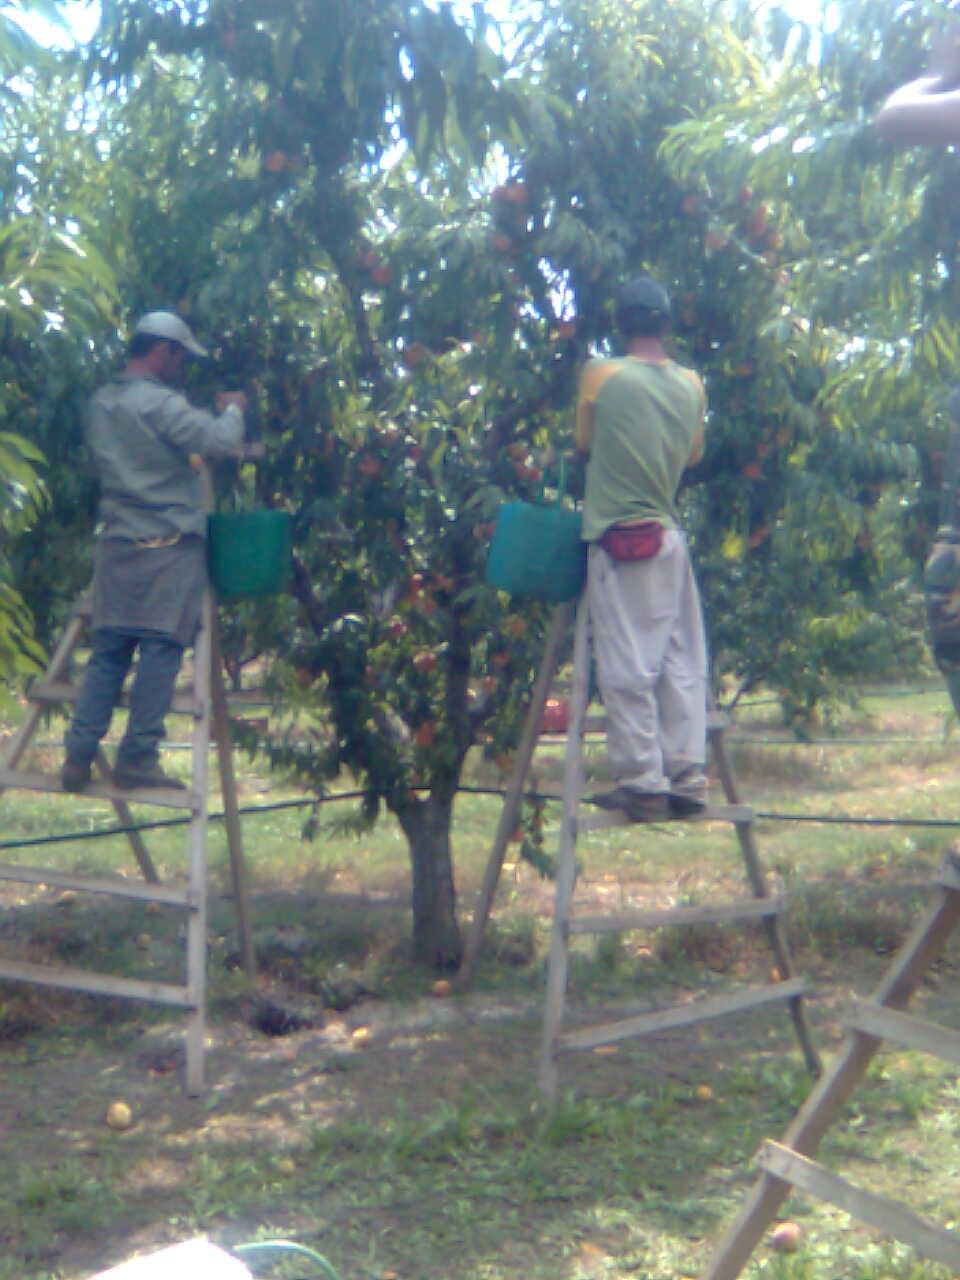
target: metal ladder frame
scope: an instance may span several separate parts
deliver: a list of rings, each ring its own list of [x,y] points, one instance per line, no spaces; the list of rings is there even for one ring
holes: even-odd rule
[[[102,779],[90,783],[81,794],[84,800],[94,797],[110,801],[124,827],[134,825],[129,803],[145,803],[189,812],[186,888],[161,885],[155,866],[138,831],[126,832],[146,883],[134,884],[118,879],[82,877],[48,869],[0,864],[0,880],[39,884],[178,907],[186,912],[186,978],[182,986],[0,958],[0,978],[109,996],[143,1000],[186,1010],[184,1089],[191,1097],[203,1092],[206,1027],[207,879],[208,780],[211,727],[216,739],[243,964],[249,975],[256,971],[232,752],[214,599],[209,589],[203,604],[201,627],[194,648],[192,688],[175,694],[171,711],[191,716],[192,775],[190,789],[117,789],[109,780],[109,765],[102,747],[95,760]],[[80,691],[67,680],[71,658],[85,633],[90,608],[84,599],[75,608],[42,679],[28,691],[29,707],[24,721],[0,753],[0,795],[11,788],[62,794],[59,777],[17,770],[46,709],[75,701]]]
[[[854,1091],[885,1040],[960,1065],[960,1033],[914,1017],[902,1012],[960,920],[960,862],[948,857],[934,880],[938,895],[894,959],[872,996],[856,1004],[849,1020],[849,1033],[835,1061],[827,1069],[787,1130],[781,1142],[765,1141],[756,1158],[761,1173],[740,1211],[720,1243],[702,1280],[734,1280],[741,1272],[787,1195],[794,1189],[828,1202],[960,1274],[960,1234],[930,1223],[897,1202],[851,1184],[812,1160],[820,1141]]]

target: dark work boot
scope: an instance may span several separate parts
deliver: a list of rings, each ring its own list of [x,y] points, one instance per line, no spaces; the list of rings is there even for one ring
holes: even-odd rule
[[[604,809],[621,811],[632,823],[668,821],[670,814],[667,795],[663,793],[646,793],[624,786],[618,786],[611,791],[591,796],[593,803]]]
[[[158,765],[135,767],[117,763],[113,773],[113,781],[116,786],[123,789],[148,788],[185,790],[185,785],[181,780],[165,774]]]
[[[669,794],[669,808],[673,817],[683,819],[693,819],[701,816],[707,811],[706,797],[698,798],[691,796]]]
[[[91,779],[91,762],[74,759],[68,756],[63,763],[60,774],[61,785],[66,792],[76,793],[82,791]]]

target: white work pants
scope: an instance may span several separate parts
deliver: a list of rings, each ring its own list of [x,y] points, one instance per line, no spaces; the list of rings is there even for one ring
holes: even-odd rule
[[[704,768],[706,752],[706,645],[699,595],[683,533],[667,529],[660,552],[650,560],[615,561],[597,544],[589,548],[587,588],[598,682],[606,709],[608,759],[617,784],[646,793],[670,792],[702,801],[705,789]]]

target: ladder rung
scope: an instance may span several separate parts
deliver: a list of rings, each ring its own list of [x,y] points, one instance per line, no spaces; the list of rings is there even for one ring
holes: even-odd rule
[[[74,703],[79,699],[80,688],[66,681],[51,682],[35,683],[28,692],[28,701],[45,705],[56,705]],[[174,695],[171,705],[171,711],[177,714],[200,716],[203,710],[196,704],[191,690],[177,690]],[[129,706],[128,694],[123,693],[117,704],[121,706]]]
[[[116,996],[192,1009],[197,1006],[187,988],[163,983],[131,979],[88,971],[0,959],[0,980],[24,981],[37,985],[80,991],[92,994]]]
[[[27,867],[10,864],[0,864],[0,880],[41,885],[47,885],[97,894],[108,895],[194,909],[194,904],[187,889],[127,881],[119,879],[81,877],[48,869]]]
[[[169,788],[140,788],[124,789],[99,781],[90,782],[80,793],[65,792],[58,777],[44,774],[0,769],[0,790],[19,789],[42,792],[64,794],[86,798],[90,797],[156,805],[161,807],[196,811],[199,807],[197,797],[192,791]]]
[[[960,1033],[869,1001],[859,1001],[855,1005],[847,1022],[852,1030],[885,1040],[889,1040],[911,1049],[919,1051],[960,1065]]]
[[[813,1161],[778,1143],[766,1141],[758,1154],[757,1163],[764,1172],[819,1199],[829,1202],[857,1219],[909,1245],[923,1255],[943,1264],[954,1274],[960,1274],[960,1236],[928,1222],[896,1202],[857,1187]]]
[[[797,998],[805,993],[805,983],[796,978],[732,995],[697,1001],[648,1014],[641,1015],[562,1034],[557,1037],[557,1052],[568,1052],[589,1049],[635,1037],[669,1030],[739,1012],[777,1000]]]
[[[609,933],[634,929],[730,922],[781,915],[786,909],[787,901],[784,896],[770,896],[714,906],[666,909],[653,911],[636,911],[614,916],[593,916],[571,917],[566,925],[569,935]]]
[[[674,817],[665,819],[663,823],[632,823],[625,815],[618,811],[601,811],[578,818],[577,827],[579,832],[584,832],[623,826],[651,826],[678,823],[721,821],[742,825],[748,825],[754,821],[754,811],[750,805],[710,805],[701,813],[693,817],[678,818]]]

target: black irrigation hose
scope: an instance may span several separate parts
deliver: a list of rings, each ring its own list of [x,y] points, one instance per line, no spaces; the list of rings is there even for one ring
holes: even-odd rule
[[[6,841],[0,842],[0,850],[7,850],[83,840],[89,840],[164,828],[187,825],[191,820],[188,816],[142,823],[118,826],[92,831],[67,833],[26,840]],[[269,805],[249,806],[238,809],[240,814],[254,814],[314,805],[323,801],[319,799],[281,801]],[[364,792],[351,792],[329,797],[326,799],[348,799],[363,796]],[[208,814],[208,821],[221,820],[226,816],[222,810]]]
[[[808,815],[755,811],[753,816],[759,820],[840,825],[960,829],[960,820],[853,817],[840,815]],[[0,850],[11,850],[101,838],[185,825],[192,821],[187,816],[138,824],[119,826],[93,831],[74,832],[36,838],[0,842]],[[336,801],[361,798],[368,793],[361,791],[352,791],[323,797],[277,802],[272,804],[240,807],[238,813],[252,815],[305,807]],[[503,797],[505,793],[499,789],[464,786],[458,789],[461,793]],[[525,799],[536,801],[558,801],[562,798],[555,794],[527,791],[522,794]],[[209,821],[222,820],[226,814],[222,810],[208,814]]]
[[[935,828],[960,828],[960,821],[943,819],[909,819],[852,817],[840,815],[805,815],[755,811],[754,817],[761,820],[816,823],[842,825]]]

